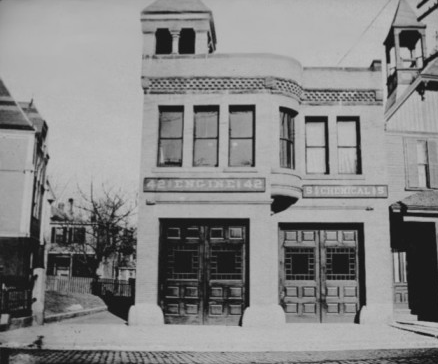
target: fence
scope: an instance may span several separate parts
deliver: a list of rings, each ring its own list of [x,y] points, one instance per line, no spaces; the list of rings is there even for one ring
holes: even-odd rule
[[[67,293],[74,293],[93,294],[92,284],[93,282],[93,278],[83,277],[73,277],[51,276],[47,276],[46,281],[46,290],[50,290]]]
[[[129,297],[134,299],[135,293],[135,280],[132,279],[128,281],[124,280],[104,279],[98,279],[93,282],[93,294],[102,297],[108,296],[125,297]]]
[[[31,315],[32,295],[32,282],[28,278],[24,277],[0,276],[0,285],[1,289],[0,300],[0,313],[5,313],[9,314],[13,317],[21,317]]]
[[[46,283],[46,290],[50,290],[68,293],[80,293],[93,294],[102,297],[109,296],[126,297],[130,297],[134,298],[134,284],[135,280],[130,280],[98,279],[79,277],[71,277],[47,276]]]

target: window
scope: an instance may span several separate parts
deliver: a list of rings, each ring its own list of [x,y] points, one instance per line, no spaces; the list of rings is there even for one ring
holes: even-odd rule
[[[291,110],[284,108],[280,108],[280,167],[285,168],[295,168],[294,141],[294,116],[297,114]]]
[[[183,28],[180,33],[179,44],[179,54],[194,54],[195,52],[195,32],[193,29],[187,28]]]
[[[438,189],[438,141],[430,139],[409,139],[411,138],[405,140],[405,148],[407,168],[407,188],[427,188]]]
[[[183,107],[160,107],[159,124],[159,143],[158,162],[158,166],[166,166],[175,167],[182,166],[183,127]]]
[[[219,115],[219,111],[218,107],[196,107],[194,113],[194,155],[193,166],[210,166],[214,167],[218,166],[218,137]]]
[[[306,118],[306,173],[313,174],[329,174],[328,161],[327,129],[327,118],[311,118]]]
[[[338,174],[361,174],[360,142],[359,125],[358,120],[354,120],[341,118],[338,118],[337,127],[338,153]]]
[[[52,227],[52,243],[63,244],[72,244],[70,243],[84,244],[86,239],[86,231],[85,227]]]
[[[255,111],[254,107],[249,106],[231,106],[230,109],[229,143],[229,166],[235,167],[236,166],[255,166],[254,155],[254,117]]]
[[[418,181],[418,186],[421,187],[427,187],[428,175],[428,161],[427,142],[424,140],[417,140],[416,147],[417,145],[417,159]]]
[[[169,29],[157,29],[155,36],[156,38],[156,52],[154,52],[158,55],[165,54],[171,54],[172,52],[172,37],[170,32]]]

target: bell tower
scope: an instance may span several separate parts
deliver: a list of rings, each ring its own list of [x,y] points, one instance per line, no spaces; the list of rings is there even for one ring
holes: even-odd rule
[[[408,85],[412,83],[424,66],[424,58],[426,53],[425,44],[425,33],[426,25],[418,21],[416,15],[405,0],[399,0],[398,6],[388,35],[384,43],[386,52],[387,78],[387,86],[388,98],[394,102],[400,95]]]
[[[216,37],[212,12],[199,0],[157,0],[142,11],[141,15],[142,29],[144,42],[143,45],[143,56],[146,57],[156,55],[177,55],[206,54],[213,53],[216,48]]]

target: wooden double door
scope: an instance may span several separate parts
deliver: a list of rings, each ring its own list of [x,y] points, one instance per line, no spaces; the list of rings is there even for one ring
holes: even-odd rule
[[[323,230],[315,229],[280,229],[280,302],[285,311],[287,322],[354,322],[359,309],[359,288],[358,243],[359,233],[358,229],[341,229],[332,228]]]
[[[244,310],[248,302],[247,275],[248,224],[243,220],[228,221],[224,220],[206,221],[195,221],[180,220],[176,221],[164,221],[161,225],[160,283],[161,290],[160,303],[164,313],[166,323],[177,324],[204,324],[239,325]]]

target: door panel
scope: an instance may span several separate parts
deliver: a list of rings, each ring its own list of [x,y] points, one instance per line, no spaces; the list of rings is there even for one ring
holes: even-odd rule
[[[247,225],[225,224],[214,224],[191,225],[179,223],[163,224],[162,232],[161,287],[161,303],[165,316],[166,323],[203,324],[238,325],[247,303],[246,272]]]
[[[321,231],[321,259],[324,263],[322,266],[322,273],[321,286],[325,309],[321,311],[323,322],[353,322],[359,307],[358,281],[357,276],[358,269],[357,264],[358,260],[357,253],[357,231]]]
[[[284,231],[284,275],[283,304],[288,322],[319,322],[320,300],[320,291],[317,283],[319,279],[319,273],[316,268],[319,264],[317,250],[317,243],[315,231]]]
[[[357,241],[358,235],[356,230],[283,230],[280,235],[281,243],[280,255],[281,259],[280,286],[281,302],[284,308],[288,322],[353,322],[359,307],[359,301]]]

